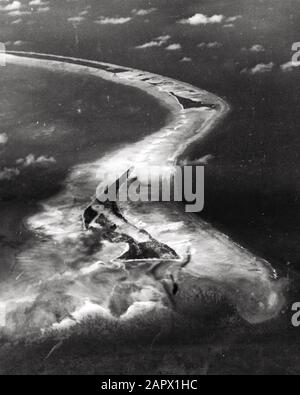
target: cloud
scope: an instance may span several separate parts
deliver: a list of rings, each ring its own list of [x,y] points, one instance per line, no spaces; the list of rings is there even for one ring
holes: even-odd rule
[[[100,20],[96,20],[95,22],[96,24],[100,24],[105,25],[110,24],[114,25],[125,24],[131,21],[132,19],[133,18],[129,17],[113,18],[105,17],[101,17]]]
[[[167,43],[171,38],[171,36],[167,35],[163,35],[165,36],[160,36],[155,39],[154,40],[149,42],[135,47],[137,49],[145,49],[155,47],[159,47]]]
[[[5,43],[5,46],[8,47],[23,47],[29,44],[27,43],[29,42],[21,41],[23,40],[18,40],[14,42],[9,41]]]
[[[250,69],[246,69],[248,68],[242,70],[241,73],[248,73],[253,75],[258,74],[267,73],[271,72],[274,68],[275,64],[272,62],[271,62],[267,64],[262,63],[258,64],[254,67]]]
[[[29,6],[44,6],[49,4],[49,1],[35,0],[33,0],[29,2]]]
[[[242,48],[242,51],[247,51],[256,53],[265,52],[265,48],[260,44],[256,44],[251,47],[249,48]]]
[[[226,20],[227,23],[231,23],[236,21],[240,19],[242,19],[242,15],[235,15],[237,16],[228,17]]]
[[[192,62],[192,58],[188,57],[184,57],[179,61],[182,62]]]
[[[29,154],[25,159],[22,158],[17,160],[16,163],[24,167],[28,167],[34,165],[38,165],[51,164],[56,163],[56,161],[54,157],[49,157],[43,156],[43,155],[36,158],[35,157],[33,154]]]
[[[300,61],[296,62],[292,61],[290,61],[286,63],[281,65],[280,67],[283,72],[290,72],[294,70],[296,68],[300,67]]]
[[[161,42],[164,43],[165,43],[172,38],[171,37],[170,35],[162,35],[158,37],[155,39]]]
[[[182,48],[181,44],[177,43],[173,43],[175,44],[170,44],[167,48],[166,46],[166,50],[171,51],[177,51],[182,49]]]
[[[221,23],[225,18],[225,16],[221,15],[214,15],[210,17],[200,13],[198,13],[193,16],[187,19],[184,19],[179,22],[179,23],[184,24],[188,24],[193,26],[202,25],[212,24]]]
[[[199,44],[196,46],[202,49],[206,48],[211,49],[219,48],[223,47],[223,44],[219,42],[211,42],[207,43],[203,42]]]
[[[4,169],[0,171],[0,181],[4,181],[4,180],[8,181],[12,179],[17,176],[19,176],[20,172],[18,169],[14,168],[4,168]]]
[[[83,23],[86,19],[85,17],[81,16],[74,16],[76,17],[71,17],[66,20],[70,23],[76,24],[80,24]]]
[[[258,64],[253,68],[252,67],[251,72],[252,74],[263,73],[271,72],[272,71],[274,67],[274,63],[272,62],[271,62],[267,64],[262,63]]]
[[[20,47],[28,44],[27,43],[27,42],[20,40],[18,40],[13,43],[11,44],[16,47]]]
[[[50,7],[40,7],[35,11],[38,13],[45,13],[50,11]]]
[[[21,23],[24,21],[20,18],[18,19],[17,19],[11,22],[12,25],[16,25]]]
[[[0,133],[0,145],[3,145],[7,143],[8,141],[8,137],[6,133],[2,133],[1,135]]]
[[[20,1],[12,1],[14,2],[10,3],[3,7],[0,7],[0,10],[5,11],[12,11],[21,9],[22,5]]]
[[[145,49],[154,47],[158,47],[162,45],[163,44],[158,43],[160,42],[154,41],[152,41],[147,43],[134,47],[137,49]]]
[[[132,13],[137,16],[146,16],[158,10],[156,9],[158,8],[151,8],[149,9],[138,9],[140,10],[134,9],[133,8]]]
[[[8,15],[14,17],[19,17],[28,15],[32,15],[33,14],[29,11],[25,11],[24,9],[24,11],[18,9],[8,12]]]
[[[4,6],[0,6],[0,11],[5,12],[10,16],[16,16],[31,15],[31,12],[27,10],[24,10],[24,7],[20,1],[16,0]]]
[[[89,10],[87,9],[85,10],[84,10],[78,13],[80,14],[77,15],[81,16],[85,16],[89,14]]]
[[[259,44],[255,44],[257,45],[253,45],[249,50],[252,52],[264,52],[265,50],[263,46]]]

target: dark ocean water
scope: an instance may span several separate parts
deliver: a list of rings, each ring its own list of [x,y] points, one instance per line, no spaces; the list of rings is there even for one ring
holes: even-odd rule
[[[11,180],[2,180],[0,187],[2,200],[27,196],[39,199],[39,193],[48,196],[52,188],[56,188],[73,165],[91,161],[117,146],[140,138],[156,130],[165,122],[166,112],[151,98],[135,90],[92,77],[79,76],[71,73],[45,71],[41,69],[8,65],[0,69],[1,91],[1,126],[0,133],[6,134],[8,141],[1,146],[0,168],[20,168],[17,161],[31,155],[36,159],[40,157],[54,158],[53,163],[29,163],[21,166],[22,177],[11,177]],[[152,117],[153,111],[157,117]]]
[[[14,265],[14,257],[16,249],[29,236],[23,223],[25,217],[37,211],[41,201],[49,198],[63,188],[65,179],[75,165],[92,162],[111,150],[129,142],[135,141],[146,135],[155,131],[166,123],[167,111],[159,106],[154,99],[139,91],[102,80],[97,78],[64,72],[55,72],[42,69],[10,65],[0,68],[1,97],[0,102],[0,134],[7,142],[0,144],[0,216],[1,220],[0,237],[2,256],[0,270],[2,280],[7,276]],[[155,113],[155,117],[150,116]]]
[[[203,216],[212,221],[244,245],[268,259],[281,268],[290,263],[297,269],[300,255],[299,242],[299,213],[300,159],[299,150],[300,146],[299,127],[297,116],[299,109],[299,91],[293,87],[300,82],[299,77],[292,80],[287,76],[283,79],[281,74],[269,77],[256,78],[254,87],[252,80],[241,79],[234,92],[226,92],[233,110],[225,122],[203,143],[194,146],[190,153],[191,158],[196,158],[206,154],[213,154],[215,158],[206,169],[206,205]]]

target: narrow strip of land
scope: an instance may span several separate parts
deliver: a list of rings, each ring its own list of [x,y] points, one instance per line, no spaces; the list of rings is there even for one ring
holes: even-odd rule
[[[13,53],[5,55],[7,63],[27,65],[31,67],[42,67],[53,70],[67,70],[72,72],[94,76],[140,89],[153,96],[170,111],[170,119],[167,125],[160,130],[136,143],[127,145],[107,155],[95,162],[77,167],[72,173],[60,198],[56,197],[45,203],[44,212],[28,221],[33,230],[41,223],[41,216],[45,223],[44,232],[54,240],[58,238],[57,230],[64,226],[62,218],[68,218],[66,226],[72,227],[72,237],[79,237],[82,231],[77,222],[78,207],[64,207],[61,202],[66,201],[75,190],[80,196],[80,187],[87,186],[96,182],[98,186],[96,195],[101,193],[102,184],[114,183],[115,178],[109,179],[110,175],[122,174],[132,167],[140,169],[159,166],[162,172],[171,172],[179,158],[192,143],[202,138],[212,131],[230,109],[229,105],[223,100],[215,95],[184,83],[165,77],[146,72],[99,62],[41,54]],[[138,231],[144,229],[161,244],[167,246],[180,256],[184,256],[187,245],[191,246],[192,252],[191,260],[184,270],[185,276],[180,286],[188,288],[191,281],[197,280],[196,288],[208,294],[213,290],[229,299],[243,318],[253,323],[262,322],[278,315],[284,303],[281,281],[277,280],[276,274],[269,263],[255,256],[206,223],[184,212],[183,207],[173,204],[152,203],[146,204],[135,204],[127,202],[119,206],[123,216],[136,230],[135,237],[144,241],[145,234]],[[54,208],[60,212],[56,225],[52,213]],[[59,242],[63,241],[64,236],[62,231],[59,235]],[[47,215],[51,220],[51,226],[47,227]],[[123,230],[127,233],[128,225],[124,225]]]

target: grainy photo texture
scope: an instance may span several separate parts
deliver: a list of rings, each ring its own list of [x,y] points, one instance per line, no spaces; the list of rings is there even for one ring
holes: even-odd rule
[[[121,383],[110,379],[98,383],[101,390],[137,391],[136,375],[162,377],[157,381],[147,383],[148,389],[183,389],[181,382],[163,380],[166,376],[239,375],[296,375],[300,373],[300,168],[299,104],[300,100],[300,0],[0,0],[0,375],[113,375],[134,377]],[[198,388],[196,379],[188,381],[190,391]]]

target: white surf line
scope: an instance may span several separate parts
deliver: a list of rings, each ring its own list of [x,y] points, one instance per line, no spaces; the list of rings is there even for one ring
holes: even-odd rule
[[[30,53],[40,59],[26,57],[26,53],[20,53],[15,55],[6,54],[6,62],[57,70],[64,70],[91,75],[140,89],[155,97],[171,111],[172,119],[164,128],[137,143],[128,145],[123,148],[108,155],[96,162],[76,167],[68,180],[66,191],[59,198],[51,199],[43,215],[44,220],[49,214],[52,222],[45,230],[55,238],[63,239],[66,223],[62,220],[59,225],[53,214],[53,206],[73,195],[75,188],[78,195],[84,187],[97,184],[100,191],[104,174],[118,171],[121,176],[131,165],[140,168],[159,165],[162,171],[171,171],[179,157],[190,144],[206,135],[222,119],[229,109],[228,104],[215,95],[178,81],[150,73],[114,65],[80,59]],[[269,263],[255,256],[235,243],[228,237],[204,222],[184,213],[180,207],[174,205],[152,204],[127,204],[123,206],[124,213],[131,222],[146,229],[158,240],[167,244],[183,256],[187,243],[191,245],[193,251],[192,260],[184,272],[198,279],[199,289],[210,291],[213,288],[226,295],[236,307],[241,316],[250,322],[257,323],[276,317],[284,304],[283,283],[276,280],[276,274]],[[184,109],[176,97],[188,99],[193,103],[206,102],[208,107]],[[79,230],[71,225],[74,238]],[[94,67],[111,67],[111,71]],[[37,219],[30,219],[33,226],[35,221],[41,224]],[[84,65],[65,62],[84,62]],[[106,175],[106,186],[108,180]],[[59,226],[61,230],[57,233]]]

